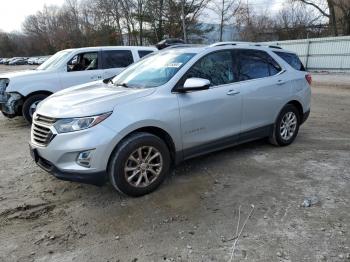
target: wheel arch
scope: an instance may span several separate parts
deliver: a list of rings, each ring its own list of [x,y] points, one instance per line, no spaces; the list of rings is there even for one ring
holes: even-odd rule
[[[300,120],[302,120],[303,119],[303,115],[304,113],[302,104],[297,100],[293,99],[294,100],[291,100],[284,104],[277,113],[274,118],[274,123],[273,121],[274,126],[276,122],[283,109],[286,105],[292,105],[296,107],[299,113]]]
[[[115,151],[116,151],[118,147],[122,142],[123,141],[134,133],[143,132],[152,134],[158,137],[164,141],[169,150],[172,164],[175,164],[180,161],[178,156],[176,152],[176,149],[174,141],[170,134],[165,130],[162,128],[155,126],[143,126],[145,127],[140,127],[133,130],[129,132],[121,138],[114,148],[108,159],[107,166],[108,167],[112,156]]]
[[[32,92],[28,94],[24,97],[24,101],[25,100],[34,95],[37,95],[42,94],[47,95],[49,96],[53,94],[52,92],[45,90],[37,90],[39,91]]]
[[[304,113],[302,104],[298,101],[296,100],[292,100],[290,101],[285,105],[289,105],[288,104],[295,106],[297,109],[299,113],[300,120],[302,120],[303,116]]]

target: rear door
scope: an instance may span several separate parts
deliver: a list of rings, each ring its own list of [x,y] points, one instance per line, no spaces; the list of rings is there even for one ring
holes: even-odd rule
[[[128,66],[134,62],[134,58],[132,53],[131,50],[103,50],[102,53],[102,61],[103,75],[103,79],[109,78],[114,76],[118,74],[122,71]]]
[[[242,133],[252,130],[259,129],[267,131],[268,126],[274,123],[276,115],[281,108],[286,99],[290,94],[291,90],[290,84],[287,79],[284,69],[266,52],[261,50],[245,49],[236,49],[235,52],[237,60],[240,89],[243,101],[242,110]]]
[[[191,156],[204,153],[212,150],[228,146],[236,140],[240,131],[241,111],[241,96],[235,88],[240,86],[236,81],[238,80],[233,68],[233,62],[232,53],[229,49],[208,54],[199,60],[184,76],[179,85],[183,84],[186,79],[193,77],[202,78],[210,80],[211,86],[208,90],[204,90],[177,94],[179,103],[182,134],[184,153],[185,158]]]

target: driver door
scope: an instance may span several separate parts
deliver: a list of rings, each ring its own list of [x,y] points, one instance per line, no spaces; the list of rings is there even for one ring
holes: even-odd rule
[[[73,86],[83,84],[94,81],[102,80],[102,76],[103,72],[99,64],[99,52],[88,52],[76,54],[67,64],[67,71],[60,73],[60,77],[63,89]]]
[[[237,82],[237,75],[234,71],[232,52],[229,50],[225,50],[217,52],[210,53],[199,60],[185,75],[181,82],[182,85],[186,79],[193,77],[208,79],[211,83],[211,87],[206,90],[196,91],[177,94],[179,103],[183,146],[185,158],[198,155],[229,146],[236,142],[240,132],[241,118],[242,98],[239,92],[239,85]]]

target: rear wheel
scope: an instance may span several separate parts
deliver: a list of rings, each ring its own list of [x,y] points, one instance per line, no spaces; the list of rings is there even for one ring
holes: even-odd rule
[[[300,117],[298,109],[294,105],[288,104],[282,109],[276,121],[273,132],[270,138],[270,142],[275,145],[280,146],[286,146],[292,143],[295,139],[298,133],[300,124]]]
[[[124,140],[120,144],[112,155],[109,164],[108,172],[110,180],[115,189],[127,195],[133,196],[135,197],[147,194],[155,190],[164,180],[169,170],[170,164],[170,154],[167,146],[160,138],[151,134],[142,132],[133,134]]]
[[[36,110],[37,105],[43,100],[49,96],[45,94],[36,94],[38,95],[33,95],[27,98],[23,104],[22,108],[22,112],[23,116],[28,123],[31,124],[33,115]]]

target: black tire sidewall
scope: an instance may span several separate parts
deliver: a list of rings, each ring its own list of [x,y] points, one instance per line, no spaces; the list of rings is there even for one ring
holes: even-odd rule
[[[42,94],[36,94],[38,95],[33,95],[26,99],[24,103],[23,102],[22,110],[22,114],[25,120],[30,124],[32,123],[32,118],[30,115],[29,111],[32,104],[38,101],[41,101],[48,97],[48,95]]]
[[[109,175],[110,181],[115,188],[120,192],[127,195],[135,197],[141,196],[150,193],[160,186],[160,185],[164,180],[169,171],[170,165],[170,155],[169,150],[165,143],[158,137],[154,135],[146,133],[135,133],[121,142],[120,146],[117,147],[110,160],[108,171]],[[127,181],[124,174],[124,169],[125,163],[132,152],[141,146],[152,146],[156,148],[161,153],[163,160],[163,169],[157,180],[147,187],[143,188],[137,188],[130,185]]]
[[[278,145],[282,146],[286,146],[292,144],[295,139],[298,133],[300,125],[300,115],[298,110],[295,106],[288,104],[290,105],[287,105],[283,108],[278,117],[275,126],[275,138]],[[297,124],[296,129],[293,135],[290,139],[286,140],[285,140],[281,137],[280,130],[280,125],[282,120],[286,113],[289,113],[287,112],[292,112],[296,115],[297,119]]]

